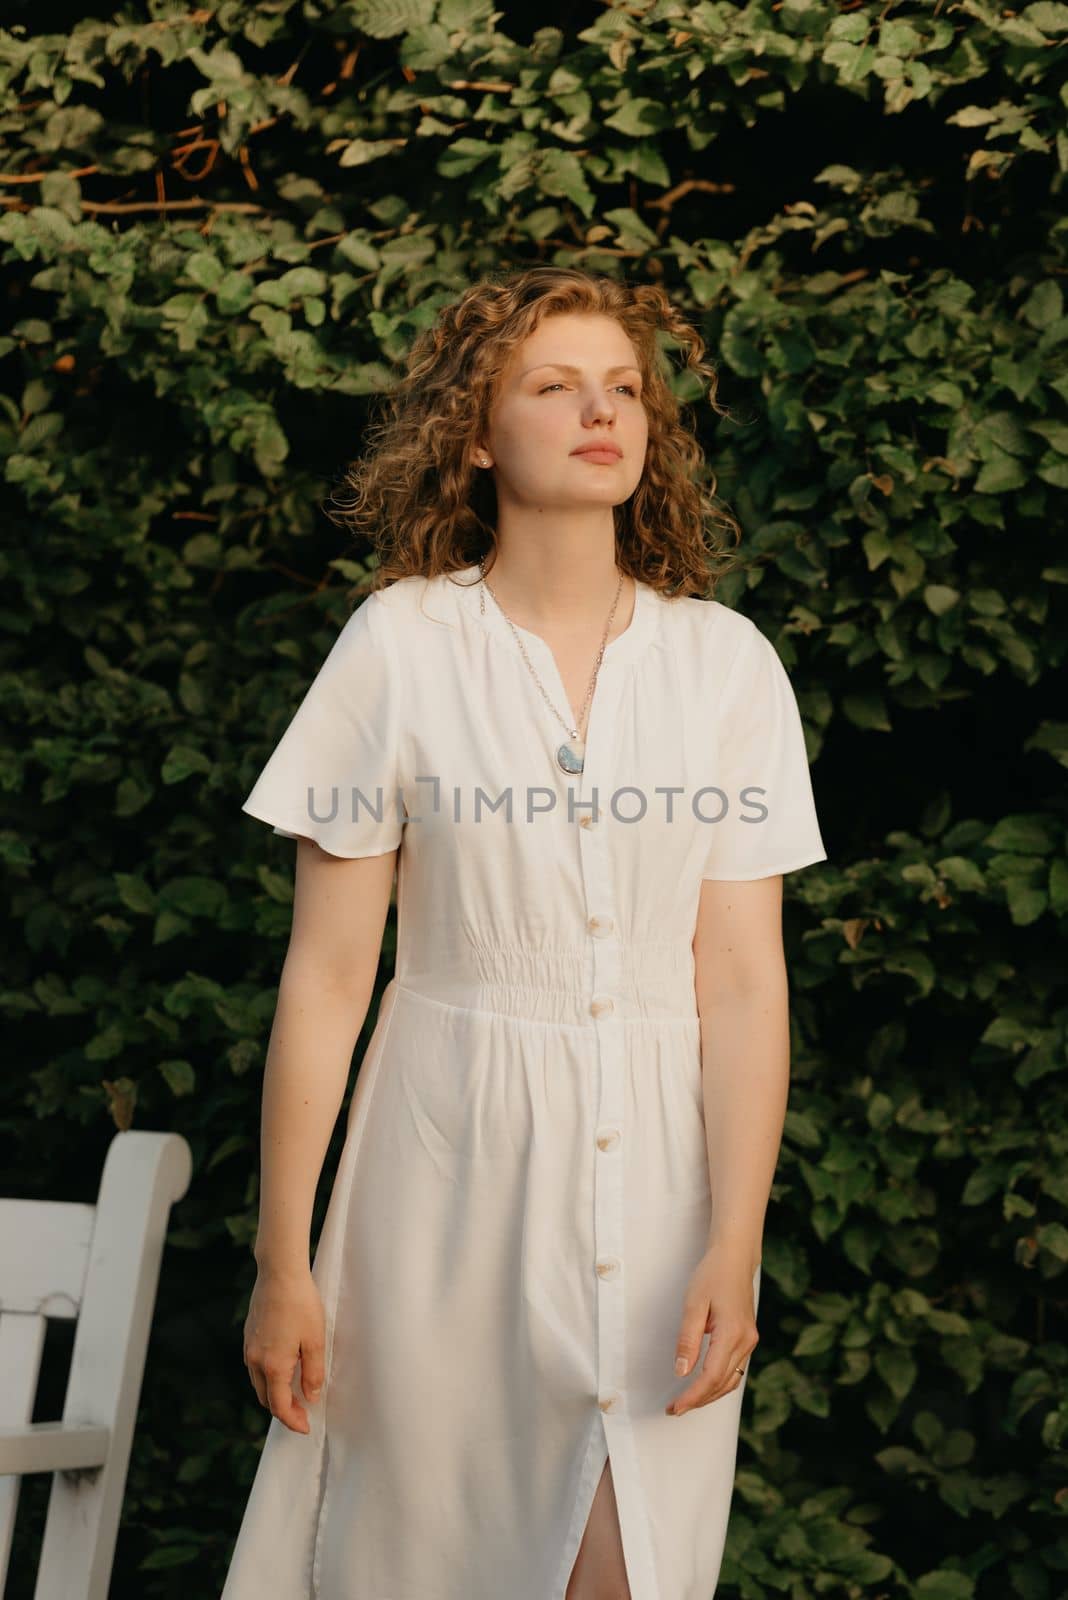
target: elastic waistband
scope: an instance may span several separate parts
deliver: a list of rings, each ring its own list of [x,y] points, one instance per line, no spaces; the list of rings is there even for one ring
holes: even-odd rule
[[[612,974],[585,971],[581,958],[566,972],[544,973],[539,982],[497,981],[475,974],[405,972],[391,979],[391,986],[406,1000],[443,1011],[537,1025],[589,1029],[618,1024],[693,1029],[700,1028],[692,972],[662,971],[654,975],[621,969]]]

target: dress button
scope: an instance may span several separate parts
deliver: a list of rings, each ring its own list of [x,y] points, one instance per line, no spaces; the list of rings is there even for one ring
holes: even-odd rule
[[[588,932],[597,937],[606,937],[611,934],[614,927],[614,919],[608,916],[595,916],[589,918],[587,924]]]
[[[595,1017],[610,1013],[614,1010],[614,1001],[608,997],[600,997],[593,1000],[590,1005],[590,1013]]]
[[[618,1410],[619,1401],[617,1395],[613,1394],[599,1398],[598,1403],[602,1412],[612,1412]]]
[[[612,1149],[619,1143],[620,1136],[618,1130],[607,1130],[597,1136],[596,1142],[599,1149],[605,1151]]]
[[[591,815],[587,813],[580,818],[580,826],[587,828],[596,826],[596,819]]]
[[[609,1257],[600,1259],[596,1264],[597,1275],[603,1279],[615,1277],[619,1273],[620,1263],[618,1259],[613,1257]]]

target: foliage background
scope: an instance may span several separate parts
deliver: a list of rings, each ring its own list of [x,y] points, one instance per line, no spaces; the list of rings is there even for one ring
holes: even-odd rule
[[[6,499],[2,560],[3,853],[9,886],[3,1015],[12,1064],[0,1089],[7,1193],[90,1200],[115,1128],[178,1129],[194,1148],[194,1184],[173,1215],[116,1558],[114,1596],[218,1592],[266,1424],[241,1364],[241,1329],[252,1280],[260,1071],[289,920],[293,846],[245,819],[238,808],[350,607],[368,552],[344,548],[320,504],[412,338],[467,282],[503,266],[556,261],[663,282],[699,327],[720,365],[724,421],[688,392],[721,496],[745,528],[744,565],[718,590],[774,639],[799,691],[830,862],[787,880],[787,927],[794,999],[794,1089],[766,1238],[759,1346],[746,1404],[722,1595],[1053,1600],[1068,1589],[1068,1464],[1065,766],[1063,489],[1068,478],[1065,276],[1065,5],[784,0],[542,4],[493,10],[482,0],[272,0],[73,7],[41,0],[0,32],[2,99],[0,429]],[[46,1480],[24,1486],[13,1591],[29,1596]],[[65,1327],[51,1329],[38,1417],[60,1414]],[[319,1189],[321,1219],[343,1117]]]

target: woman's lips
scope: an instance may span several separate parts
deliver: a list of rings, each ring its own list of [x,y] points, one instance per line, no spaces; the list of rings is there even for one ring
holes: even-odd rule
[[[579,458],[598,463],[609,464],[619,462],[622,458],[616,450],[591,448],[586,450],[575,452]]]

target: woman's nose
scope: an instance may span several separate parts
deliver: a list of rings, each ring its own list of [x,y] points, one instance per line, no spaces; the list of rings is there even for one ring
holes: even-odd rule
[[[588,401],[585,412],[587,419],[594,421],[606,418],[613,418],[615,414],[615,402],[607,396],[600,396]]]

